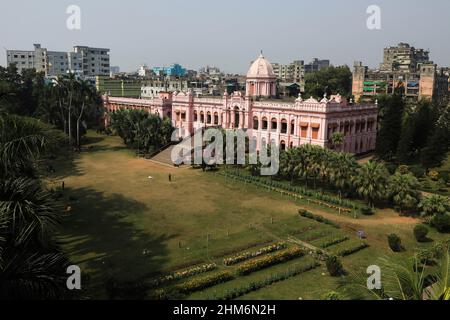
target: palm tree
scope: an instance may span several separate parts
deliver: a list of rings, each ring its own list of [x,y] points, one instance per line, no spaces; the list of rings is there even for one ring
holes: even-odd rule
[[[356,161],[353,155],[346,153],[334,153],[334,158],[330,161],[329,168],[329,178],[330,182],[333,186],[339,190],[339,195],[341,196],[343,190],[351,187],[353,178],[357,167]]]
[[[450,199],[446,197],[434,194],[423,198],[421,202],[419,203],[419,207],[421,210],[421,215],[425,217],[432,216],[436,214],[445,214],[445,213],[450,211]]]
[[[374,207],[374,202],[378,200],[384,199],[386,197],[388,181],[388,172],[384,165],[380,163],[369,161],[363,165],[358,169],[357,173],[354,178],[353,182],[355,186],[357,193],[367,201],[370,206]]]
[[[285,176],[289,177],[290,179],[291,185],[297,175],[297,168],[299,164],[298,149],[296,148],[290,148],[281,154],[280,165],[280,172]]]
[[[367,284],[367,275],[357,275],[353,274],[346,278],[339,281],[339,286],[349,294],[353,298],[356,296],[361,299],[370,297],[381,300],[383,299],[406,300],[450,300],[450,255],[448,251],[439,259],[437,269],[431,266],[423,265],[417,256],[410,259],[403,259],[399,262],[395,260],[385,258],[381,259],[380,268],[382,272],[381,277],[382,289],[368,289]]]
[[[331,137],[331,143],[333,147],[333,148],[338,149],[343,145],[345,141],[345,137],[344,133],[339,132],[335,132]]]
[[[67,260],[57,247],[53,238],[54,232],[61,220],[61,208],[50,194],[34,176],[34,168],[37,162],[47,152],[59,144],[62,140],[55,130],[34,119],[4,114],[0,114],[0,284],[0,298],[35,298],[57,297],[61,291],[61,278],[67,264]]]
[[[389,190],[391,194],[393,201],[399,208],[401,213],[404,208],[414,208],[420,200],[419,183],[417,179],[411,174],[402,174],[397,171],[390,179],[389,186]]]

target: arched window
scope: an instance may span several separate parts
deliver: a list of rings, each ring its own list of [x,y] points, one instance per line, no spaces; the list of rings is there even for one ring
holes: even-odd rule
[[[197,122],[198,120],[198,115],[196,109],[193,114],[194,120],[192,121]]]
[[[203,123],[205,122],[205,118],[204,113],[202,110],[200,113],[200,122]]]
[[[207,112],[207,123],[210,124],[211,124],[212,121],[211,114],[210,112]]]
[[[219,124],[219,116],[217,112],[215,112],[214,115],[214,124],[217,125]]]
[[[293,135],[295,134],[295,120],[292,120],[291,123],[290,134]]]
[[[262,128],[263,130],[267,130],[268,128],[268,121],[266,117],[263,117],[262,120]]]
[[[287,121],[286,119],[282,119],[281,122],[281,133],[286,134],[287,134],[288,126]]]
[[[253,119],[253,128],[254,130],[258,130],[259,128],[259,121],[257,116],[256,115]]]
[[[284,140],[283,139],[280,143],[280,149],[283,151],[287,150],[286,149],[286,144]]]
[[[276,131],[278,126],[277,120],[276,118],[272,118],[271,121],[271,129],[272,131]]]

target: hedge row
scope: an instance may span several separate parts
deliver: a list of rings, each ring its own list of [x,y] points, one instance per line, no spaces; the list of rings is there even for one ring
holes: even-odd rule
[[[229,271],[224,271],[219,273],[211,275],[201,278],[196,278],[180,284],[176,285],[175,289],[181,293],[185,294],[189,294],[221,283],[234,279],[234,275]]]
[[[301,196],[313,198],[311,199],[306,198],[306,200],[318,205],[327,207],[338,211],[342,213],[350,213],[359,211],[364,207],[352,201],[310,190],[302,187],[286,185],[285,183],[253,176],[237,171],[220,171],[218,174],[258,186],[266,188],[272,191],[274,191],[291,196],[297,199],[303,199],[303,197]]]
[[[366,248],[370,246],[367,243],[363,242],[358,245],[357,246],[344,248],[337,251],[337,255],[341,256],[342,257],[348,256],[350,255]]]
[[[265,254],[274,252],[286,248],[286,244],[282,242],[275,244],[261,248],[255,251],[250,251],[235,255],[236,256],[229,257],[223,260],[223,264],[227,266],[229,266],[248,260]]]
[[[288,261],[293,259],[299,257],[303,256],[304,254],[303,250],[298,247],[293,247],[270,256],[266,256],[256,259],[245,262],[237,267],[237,274],[242,276],[243,275],[247,275],[253,272],[255,272],[273,265]]]
[[[340,237],[327,239],[323,242],[320,245],[321,248],[325,249],[332,246],[339,244],[348,240],[349,240],[349,237],[345,236]]]
[[[252,282],[246,285],[239,288],[233,289],[226,291],[223,295],[217,296],[212,297],[213,300],[232,300],[252,292],[263,288],[271,285],[275,283],[283,281],[296,276],[300,274],[314,269],[320,266],[320,264],[316,262],[311,262],[309,264],[291,269],[286,272],[273,274],[266,279],[258,281]]]
[[[158,277],[159,278],[149,280],[146,284],[150,287],[156,287],[168,282],[179,280],[203,273],[205,273],[214,270],[218,266],[214,263],[206,264],[198,266],[195,266],[185,270],[176,272],[162,276]]]
[[[300,216],[317,221],[317,222],[326,224],[334,227],[338,229],[340,229],[340,226],[337,224],[319,215],[316,215],[306,210],[302,209],[300,209],[299,212]]]

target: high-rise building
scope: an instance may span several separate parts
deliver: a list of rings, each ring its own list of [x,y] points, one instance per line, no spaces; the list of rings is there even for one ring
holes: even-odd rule
[[[7,50],[7,65],[15,64],[20,72],[26,69],[36,69],[37,72],[44,72],[46,76],[51,77],[69,73],[73,73],[83,77],[93,77],[99,75],[110,75],[110,62],[109,49],[98,48],[94,48],[83,46],[75,46],[72,52],[66,52],[50,51],[45,48],[42,48],[40,44],[34,44],[34,51],[14,50]]]
[[[400,43],[396,46],[384,48],[384,52],[383,61],[380,65],[380,71],[385,72],[399,72],[414,73],[419,71],[421,65],[425,64],[430,62],[429,57],[429,51],[422,49],[417,49],[413,47],[406,43]]]
[[[305,72],[304,60],[296,60],[291,63],[286,65],[276,63],[272,64],[274,73],[279,80],[283,83],[296,83],[299,87],[301,92],[304,92],[305,86],[305,78],[304,80]]]
[[[308,64],[305,64],[305,73],[311,73],[316,72],[329,67],[330,65],[330,60],[321,60],[317,58],[314,58],[313,61]]]

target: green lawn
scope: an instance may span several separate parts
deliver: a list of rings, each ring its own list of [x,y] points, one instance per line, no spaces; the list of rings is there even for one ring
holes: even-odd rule
[[[393,256],[387,245],[386,235],[396,231],[401,237],[408,251],[396,255],[400,259],[410,256],[420,247],[425,247],[431,244],[417,244],[412,236],[412,228],[418,221],[411,218],[400,217],[392,210],[379,210],[375,216],[356,220],[249,185],[227,179],[214,173],[206,173],[186,167],[177,169],[137,158],[132,151],[126,149],[118,137],[108,137],[89,133],[85,151],[71,159],[61,159],[53,162],[57,172],[49,179],[56,187],[64,180],[66,188],[63,197],[72,210],[65,220],[60,238],[74,263],[80,265],[84,273],[83,296],[94,298],[106,298],[105,283],[111,277],[120,281],[133,281],[152,278],[159,273],[165,273],[200,263],[215,262],[223,269],[221,262],[224,256],[255,249],[268,243],[293,238],[316,244],[322,239],[337,236],[347,236],[356,241],[356,230],[366,230],[370,247],[343,259],[344,266],[349,270],[361,272],[376,262],[379,257],[387,255]],[[325,293],[336,289],[336,280],[330,277],[323,266],[244,296],[245,299],[320,299]],[[244,285],[250,281],[278,272],[305,261],[311,257],[303,257],[292,261],[271,267],[191,295],[192,299],[207,298],[227,288]],[[343,228],[339,229],[297,216],[298,208],[306,208],[329,219],[342,224]],[[436,240],[444,237],[433,232],[430,236]],[[171,183],[168,178],[169,172],[174,179]]]

